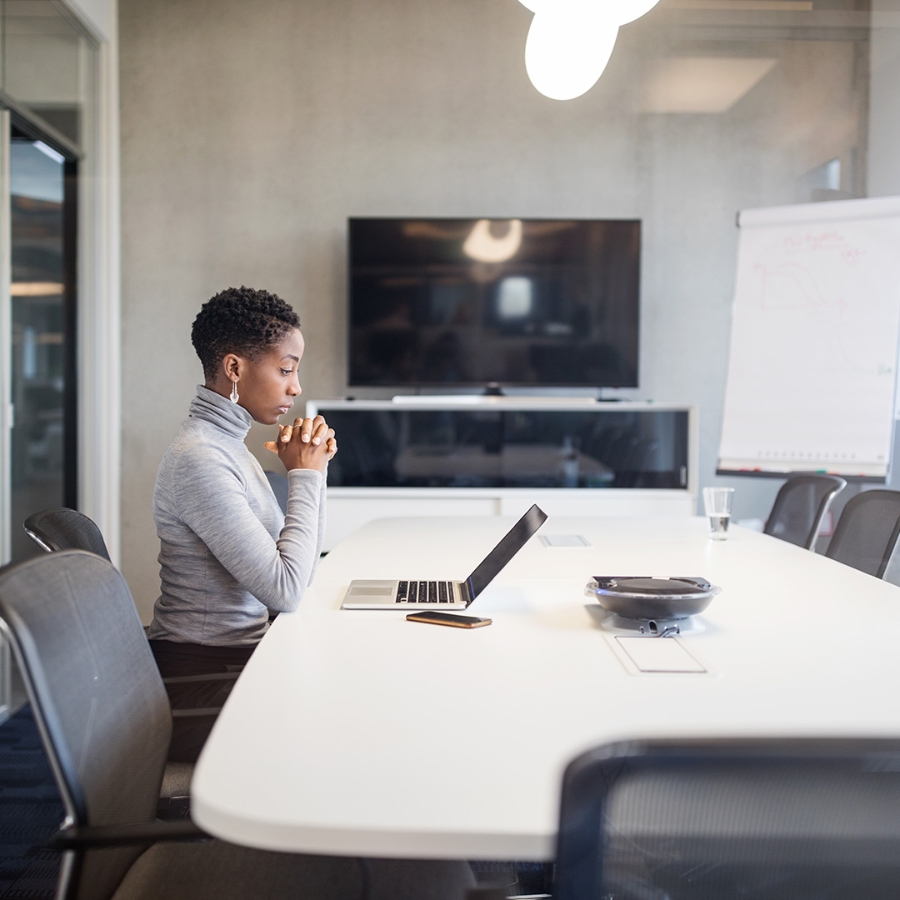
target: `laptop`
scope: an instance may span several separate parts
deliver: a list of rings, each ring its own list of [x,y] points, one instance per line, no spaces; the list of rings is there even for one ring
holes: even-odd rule
[[[491,551],[465,581],[413,580],[352,580],[341,604],[341,609],[449,610],[467,608],[543,524],[548,517],[537,505],[533,505]]]

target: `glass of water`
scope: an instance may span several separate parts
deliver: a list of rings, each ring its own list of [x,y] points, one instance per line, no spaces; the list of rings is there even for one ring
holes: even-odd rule
[[[707,487],[702,490],[705,512],[709,519],[710,529],[710,537],[714,540],[726,540],[731,513],[734,488],[728,487]]]

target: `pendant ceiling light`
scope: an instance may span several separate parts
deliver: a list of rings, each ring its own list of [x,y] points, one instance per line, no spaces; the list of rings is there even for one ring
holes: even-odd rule
[[[536,89],[551,99],[564,100],[573,99],[583,94],[595,84],[606,67],[615,44],[619,26],[639,18],[655,6],[658,0],[519,0],[535,14],[527,37],[525,55],[527,73]]]
[[[534,86],[544,95],[554,100],[570,100],[582,95],[596,83],[608,63],[618,34],[618,25],[598,15],[580,16],[565,8],[536,12],[528,34],[525,51],[526,71]]]

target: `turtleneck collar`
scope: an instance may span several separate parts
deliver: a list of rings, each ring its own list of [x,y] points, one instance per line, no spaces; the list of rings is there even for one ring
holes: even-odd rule
[[[228,435],[243,441],[249,431],[252,421],[249,412],[239,405],[202,385],[197,385],[197,395],[191,403],[189,411],[190,417],[210,423],[219,428]]]

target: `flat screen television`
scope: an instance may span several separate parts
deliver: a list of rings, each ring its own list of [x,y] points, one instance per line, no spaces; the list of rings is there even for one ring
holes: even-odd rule
[[[349,319],[348,386],[439,387],[518,386],[600,388],[637,386],[639,326],[640,220],[353,218],[349,219]]]

